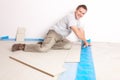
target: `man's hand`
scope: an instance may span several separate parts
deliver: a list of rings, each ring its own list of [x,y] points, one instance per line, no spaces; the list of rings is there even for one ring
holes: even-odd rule
[[[85,47],[91,46],[91,44],[87,42],[84,44],[84,48]]]
[[[84,49],[86,47],[91,46],[90,42],[84,41],[83,44]]]

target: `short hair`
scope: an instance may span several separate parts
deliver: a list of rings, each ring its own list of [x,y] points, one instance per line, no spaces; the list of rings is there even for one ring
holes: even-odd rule
[[[87,10],[87,6],[83,4],[81,5],[77,5],[79,6],[75,9],[77,10],[82,7],[83,8],[86,10]]]

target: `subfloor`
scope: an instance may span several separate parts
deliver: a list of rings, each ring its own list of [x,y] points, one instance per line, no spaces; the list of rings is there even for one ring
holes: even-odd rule
[[[92,44],[91,48],[93,61],[94,65],[96,80],[120,80],[120,43],[101,42],[92,42]],[[33,70],[30,68],[26,66],[23,66],[23,64],[19,64],[18,66],[18,62],[12,61],[14,60],[9,59],[8,55],[11,54],[13,53],[11,52],[9,52],[9,54],[5,50],[5,49],[9,49],[10,51],[11,45],[12,43],[13,45],[13,42],[9,42],[9,44],[7,41],[3,43],[0,41],[0,71],[0,80],[44,80],[42,79],[47,80],[52,80],[54,79],[49,76],[48,76],[35,70]],[[56,78],[54,80],[58,80]],[[8,47],[3,47],[6,46]]]
[[[120,80],[120,43],[116,43],[104,42],[98,42],[100,43],[96,42],[93,42],[92,45],[93,45],[92,48],[92,52],[93,58],[95,69],[96,76],[96,80]]]

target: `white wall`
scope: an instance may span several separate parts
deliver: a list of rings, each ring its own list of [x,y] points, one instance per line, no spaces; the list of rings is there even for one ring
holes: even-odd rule
[[[79,4],[86,4],[88,7],[88,11],[86,15],[84,16],[83,21],[86,24],[84,24],[87,38],[91,38],[94,41],[116,42],[120,42],[120,38],[118,34],[120,34],[119,27],[120,25],[119,20],[120,22],[120,17],[119,12],[120,14],[119,4],[118,0],[0,0],[0,36],[5,35],[9,35],[9,37],[14,38],[15,38],[16,32],[18,27],[25,27],[26,29],[26,38],[42,38],[46,33],[50,26],[55,23],[55,22],[61,18],[70,11],[74,10]]]
[[[87,35],[89,35],[92,39],[93,40],[97,41],[112,42],[120,42],[120,38],[119,33],[120,35],[120,28],[119,30],[120,24],[120,11],[119,7],[120,7],[118,0],[94,0],[93,2],[92,0],[89,6],[90,8],[87,15],[87,32],[88,30]]]

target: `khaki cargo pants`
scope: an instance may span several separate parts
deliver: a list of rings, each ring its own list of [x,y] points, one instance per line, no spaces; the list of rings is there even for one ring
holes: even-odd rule
[[[44,40],[41,45],[39,44],[26,44],[25,47],[24,51],[29,52],[45,52],[51,49],[58,49],[58,50],[62,49],[67,50],[71,49],[72,45],[70,41],[64,38],[53,30],[49,30],[49,31],[46,36]]]

